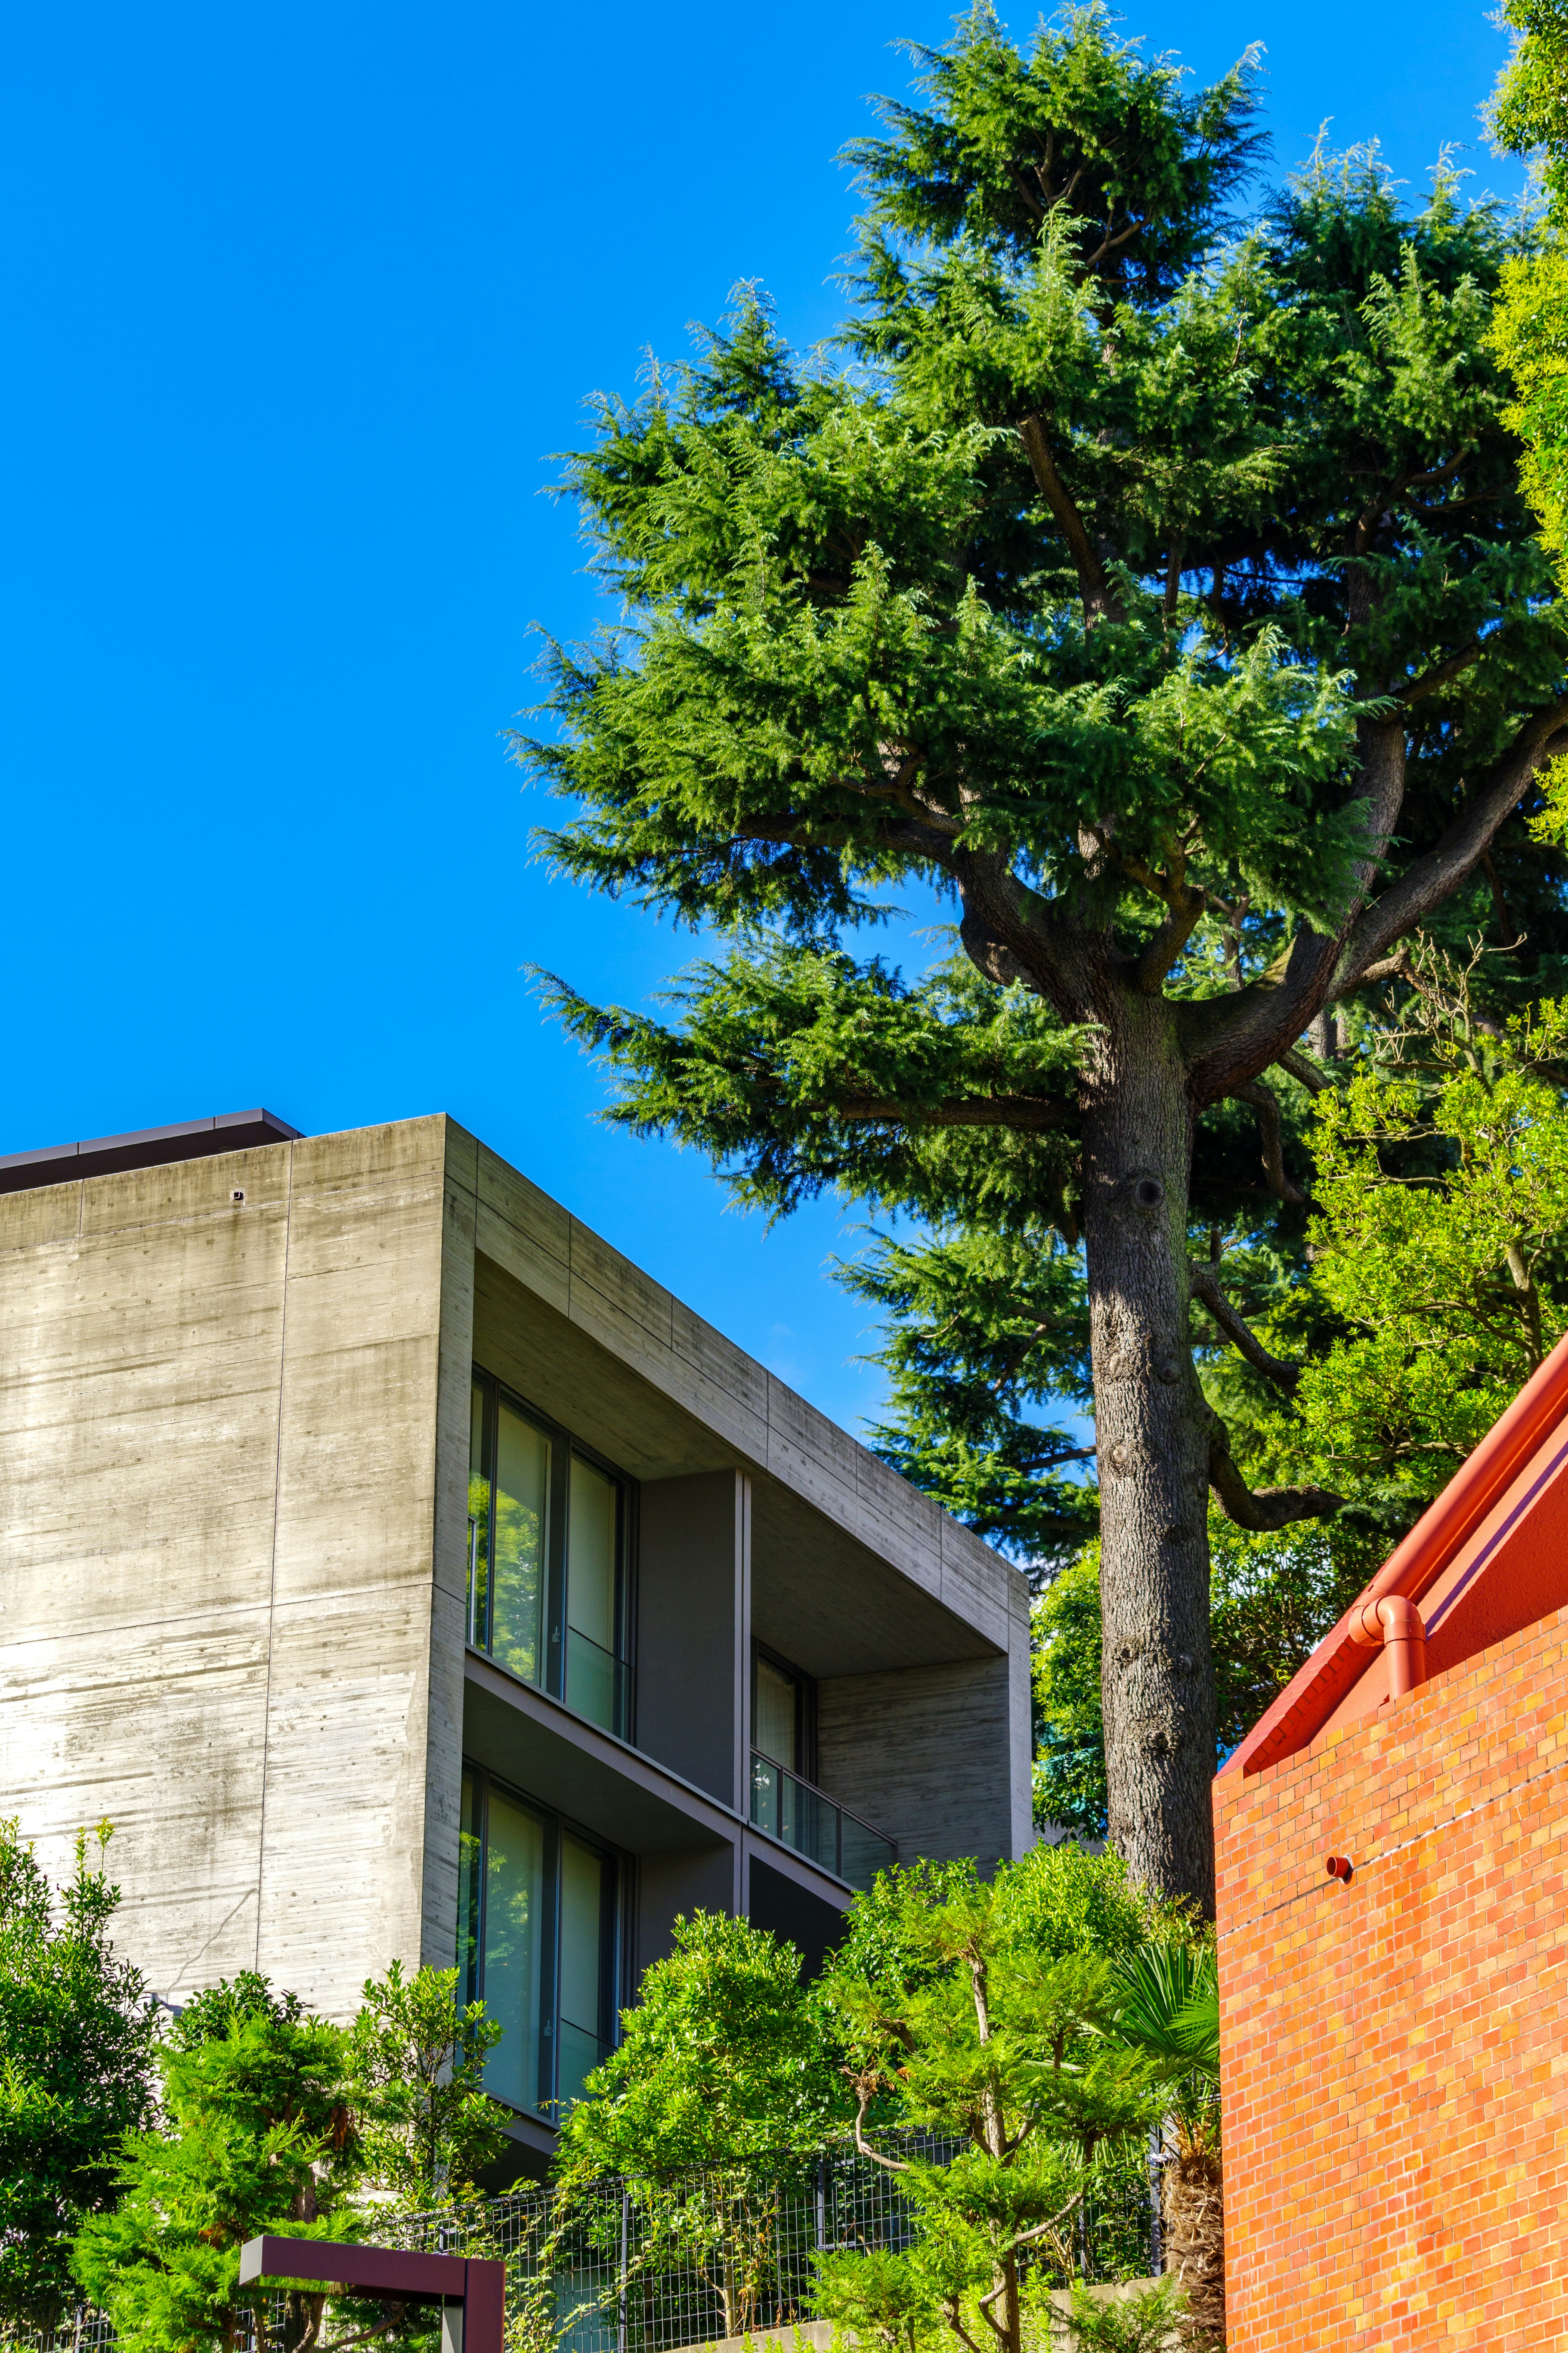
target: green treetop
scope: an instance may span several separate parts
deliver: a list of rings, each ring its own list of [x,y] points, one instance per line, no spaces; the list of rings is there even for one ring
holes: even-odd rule
[[[865,2158],[896,2174],[914,2210],[915,2240],[907,2255],[835,2254],[817,2259],[816,2308],[893,2346],[915,2348],[942,2323],[972,2353],[1019,2353],[1027,2333],[1030,2283],[1074,2273],[1075,2217],[1111,2157],[1130,2144],[1140,2164],[1151,2121],[1159,2113],[1162,2063],[1119,2029],[1128,1989],[1121,1974],[1154,1924],[1115,1859],[1044,1848],[983,1882],[972,1864],[889,1872],[852,1907],[848,1934],[821,1987],[856,2096],[855,2140]],[[878,2113],[956,2144],[956,2155],[919,2160],[868,2127]]]
[[[112,1953],[110,1936],[121,1893],[102,1873],[110,1825],[98,1828],[96,1868],[89,1863],[87,1835],[78,1837],[75,1874],[55,1895],[15,1820],[0,1823],[0,2321],[9,2328],[47,2330],[76,2293],[70,2250],[76,2232],[113,2198],[115,2154],[121,2135],[145,2124],[152,2104],[153,2007],[140,1972]]]
[[[178,2019],[160,2054],[162,2122],[128,2138],[117,2171],[119,2202],[88,2221],[75,2242],[77,2271],[89,2296],[107,2313],[127,2353],[230,2353],[251,2312],[266,2313],[273,2288],[240,2289],[237,2261],[245,2241],[264,2232],[324,2238],[356,2236],[349,2200],[357,2177],[358,2149],[345,2078],[344,2035],[328,2021],[305,2015],[294,1996],[273,1994],[263,1978],[248,1972],[196,1998]],[[325,2298],[293,2291],[287,2297],[281,2343],[287,2353],[302,2353],[320,2340]]]
[[[1265,1170],[1279,1159],[1271,1080],[1325,1008],[1374,985],[1401,938],[1462,885],[1529,797],[1568,725],[1563,638],[1548,565],[1529,527],[1486,323],[1508,240],[1491,207],[1461,205],[1451,179],[1412,211],[1370,162],[1315,169],[1247,236],[1225,241],[1254,130],[1249,64],[1199,93],[1084,10],[1043,29],[1026,57],[983,7],[924,66],[923,98],[856,153],[868,202],[844,366],[793,356],[752,298],[692,367],[658,375],[637,406],[608,401],[568,477],[623,623],[593,649],[551,656],[548,708],[562,730],[523,754],[579,810],[546,845],[568,873],[731,935],[727,949],[687,976],[673,1027],[556,992],[569,1023],[621,1072],[623,1121],[708,1150],[741,1198],[781,1209],[825,1187],[931,1219],[1082,1237],[1100,1466],[1110,1836],[1148,1885],[1211,1902],[1215,1689],[1207,1613],[1206,1485],[1238,1501],[1187,1344],[1189,1191],[1195,1134],[1227,1101],[1258,1120]],[[855,933],[901,883],[933,888],[958,915],[960,956],[912,974],[858,954]]]
[[[1519,396],[1507,417],[1526,446],[1522,480],[1542,527],[1542,540],[1568,577],[1568,8],[1563,0],[1506,0],[1500,15],[1516,33],[1514,55],[1500,79],[1490,108],[1491,127],[1499,147],[1537,161],[1547,199],[1549,235],[1535,251],[1517,256],[1504,271],[1493,332],[1494,346],[1516,385]]]

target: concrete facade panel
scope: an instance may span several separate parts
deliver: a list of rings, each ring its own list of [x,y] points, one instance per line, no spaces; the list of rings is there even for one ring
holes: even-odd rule
[[[1006,1658],[830,1679],[818,1685],[818,1778],[824,1788],[876,1828],[897,1840],[901,1861],[976,1856],[984,1869],[1021,1850],[1017,1835],[1015,1776],[1003,1766],[1015,1706],[1014,1672]]]
[[[0,1196],[0,1252],[76,1238],[79,1230],[82,1187],[79,1181]]]

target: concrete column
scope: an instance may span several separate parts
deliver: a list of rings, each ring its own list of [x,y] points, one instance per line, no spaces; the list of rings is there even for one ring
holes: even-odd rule
[[[636,1744],[639,1749],[726,1805],[743,1810],[749,1772],[750,1599],[750,1482],[742,1472],[726,1472],[645,1482],[640,1489],[637,1614]],[[738,1910],[743,1899],[738,1886],[729,1901]]]

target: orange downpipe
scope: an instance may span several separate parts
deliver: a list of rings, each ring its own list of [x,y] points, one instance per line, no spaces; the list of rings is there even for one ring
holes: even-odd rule
[[[1389,1697],[1400,1698],[1425,1683],[1426,1676],[1426,1637],[1423,1620],[1417,1606],[1403,1594],[1384,1593],[1381,1598],[1366,1602],[1351,1620],[1352,1640],[1363,1645],[1385,1647],[1388,1654]]]

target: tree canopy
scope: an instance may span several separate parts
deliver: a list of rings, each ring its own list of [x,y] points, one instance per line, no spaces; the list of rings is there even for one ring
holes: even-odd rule
[[[1205,1489],[1263,1526],[1333,1506],[1316,1483],[1253,1500],[1200,1387],[1188,1340],[1190,1211],[1251,1122],[1245,1181],[1284,1195],[1279,1071],[1300,1069],[1314,1024],[1380,985],[1402,940],[1492,861],[1515,905],[1554,906],[1562,858],[1520,825],[1568,727],[1563,619],[1521,492],[1488,309],[1516,233],[1441,171],[1426,201],[1408,207],[1372,156],[1322,157],[1249,223],[1237,217],[1257,139],[1251,58],[1202,91],[1084,8],[1043,27],[1026,54],[978,6],[942,52],[919,51],[920,102],[886,109],[884,133],[852,151],[868,204],[837,354],[795,355],[753,292],[688,366],[657,371],[638,403],[607,400],[566,475],[620,622],[591,647],[549,652],[544,731],[520,752],[578,811],[543,842],[567,873],[709,929],[715,949],[680,981],[668,1024],[551,986],[564,1019],[619,1075],[618,1119],[705,1149],[740,1198],[780,1212],[823,1187],[931,1222],[1012,1235],[1043,1258],[1081,1247],[1100,1465],[1105,1717],[1112,1836],[1148,1883],[1209,1902],[1215,1725]],[[864,950],[900,886],[934,890],[958,918],[955,950],[914,971]]]
[[[121,2136],[145,2124],[152,2105],[153,2003],[133,1964],[114,1955],[110,1936],[121,1892],[104,1874],[110,1825],[100,1824],[93,1855],[85,1831],[78,1838],[74,1874],[57,1893],[13,1820],[0,1822],[0,2320],[11,2328],[48,2328],[76,2295],[70,2252],[76,2232],[113,2198],[116,2151]]]

